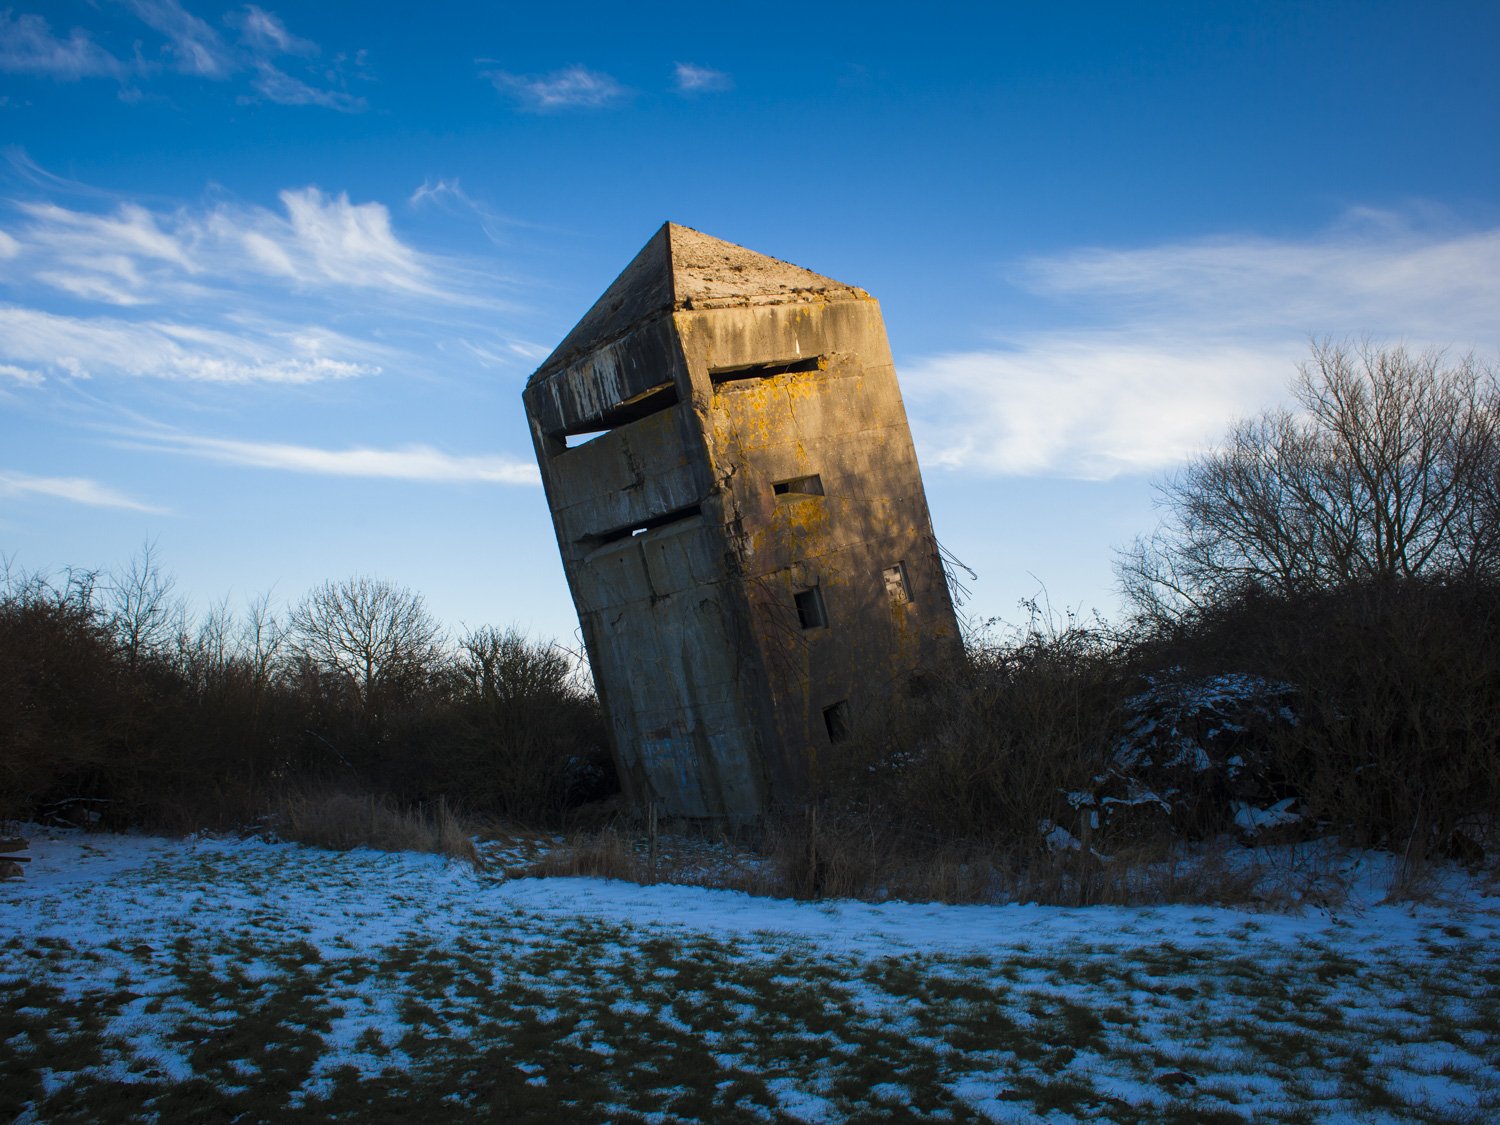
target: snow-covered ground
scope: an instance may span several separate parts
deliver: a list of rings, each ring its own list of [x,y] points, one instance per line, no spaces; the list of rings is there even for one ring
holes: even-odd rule
[[[1420,903],[1381,904],[1390,873],[1381,857],[1346,857],[1335,874],[1349,893],[1339,906],[1288,914],[1185,906],[1084,908],[785,902],[718,890],[573,879],[509,879],[428,855],[333,852],[255,841],[37,833],[25,881],[0,884],[0,1115],[27,1121],[377,1119],[616,1121],[922,1120],[987,1121],[1500,1121],[1500,897],[1458,872],[1446,873]]]

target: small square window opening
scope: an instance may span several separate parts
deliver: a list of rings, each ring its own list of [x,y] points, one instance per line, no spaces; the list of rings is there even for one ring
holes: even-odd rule
[[[773,483],[773,494],[779,497],[793,497],[803,495],[825,495],[820,475],[815,474]]]
[[[906,569],[903,563],[899,562],[893,566],[885,568],[883,572],[885,590],[891,602],[900,605],[909,604],[911,600],[910,591]]]
[[[794,598],[801,628],[806,630],[828,626],[826,608],[819,588],[815,586],[809,589],[796,593]]]
[[[822,710],[829,741],[835,743],[846,740],[850,734],[850,713],[848,701],[840,701]]]

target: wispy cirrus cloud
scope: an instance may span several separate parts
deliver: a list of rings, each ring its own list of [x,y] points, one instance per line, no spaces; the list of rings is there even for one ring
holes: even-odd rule
[[[54,35],[47,20],[39,15],[27,13],[16,15],[9,11],[0,12],[0,72],[41,75],[62,81],[75,81],[92,77],[124,78],[130,67],[101,46],[84,29],[72,28],[66,38]]]
[[[1329,230],[1303,239],[1224,237],[1130,249],[1090,249],[1025,261],[1016,273],[1016,283],[1087,320],[1078,326],[1016,334],[999,347],[931,356],[903,365],[903,381],[924,460],[940,467],[992,474],[1048,474],[1091,479],[1167,469],[1220,436],[1229,421],[1279,401],[1310,337],[1356,335],[1494,352],[1500,341],[1494,318],[1494,294],[1500,290],[1500,229],[1437,229],[1391,212],[1354,211]]]
[[[536,464],[500,455],[456,455],[422,444],[385,449],[363,447],[332,449],[285,443],[244,441],[187,434],[173,430],[139,434],[130,444],[140,447],[179,453],[231,465],[317,475],[446,483],[480,483],[531,486],[541,483]]]
[[[0,387],[3,387],[3,381],[8,380],[12,381],[14,385],[27,386],[38,386],[44,381],[44,377],[38,372],[11,364],[0,363]]]
[[[449,212],[467,214],[478,220],[481,228],[489,240],[497,245],[504,243],[506,229],[520,224],[467,192],[457,179],[429,178],[412,193],[407,202],[414,209],[435,208]]]
[[[65,39],[54,33],[46,18],[33,14],[0,13],[0,72],[42,75],[65,81],[108,77],[122,84],[121,96],[133,101],[140,93],[134,86],[169,72],[220,83],[248,75],[253,94],[240,94],[240,102],[262,100],[288,105],[308,105],[355,113],[367,107],[365,99],[349,92],[344,83],[349,72],[347,55],[335,55],[330,65],[313,63],[322,56],[320,45],[292,33],[277,14],[252,4],[225,15],[224,25],[238,33],[232,38],[187,9],[179,0],[124,0],[124,8],[161,38],[154,44],[133,36],[128,57],[109,51],[88,29],[72,28]]]
[[[236,332],[172,321],[130,321],[109,317],[78,317],[13,306],[0,306],[0,355],[36,375],[38,370],[77,379],[116,376],[230,384],[267,383],[298,384],[375,375],[381,368],[367,358],[376,348],[320,329],[274,334]]]
[[[204,21],[188,12],[177,0],[128,0],[128,6],[140,20],[167,38],[165,51],[175,62],[176,68],[184,72],[210,78],[224,78],[235,69],[235,61],[218,33]]]
[[[226,16],[226,23],[239,30],[242,40],[250,49],[266,54],[287,54],[312,57],[320,52],[317,44],[291,33],[283,21],[275,14],[252,4]]]
[[[366,107],[366,100],[342,90],[316,87],[290,75],[268,62],[262,60],[255,63],[256,76],[252,82],[253,88],[267,100],[284,105],[313,105],[345,112],[358,112]]]
[[[534,112],[549,112],[571,109],[591,109],[605,107],[623,100],[630,92],[610,75],[589,69],[581,65],[574,65],[545,75],[537,76],[519,75],[500,70],[481,71],[481,76],[490,80],[496,90],[513,98],[524,109]]]
[[[215,193],[202,203],[148,204],[59,180],[12,152],[11,164],[34,199],[0,200],[0,356],[0,364],[48,380],[115,376],[226,384],[302,384],[366,377],[387,369],[428,376],[447,364],[437,357],[474,346],[507,355],[506,366],[525,363],[496,317],[507,309],[491,264],[424,253],[397,231],[387,206],[310,186],[282,190],[275,206],[253,205]],[[38,386],[37,380],[0,379],[10,395]]]
[[[345,192],[329,197],[313,186],[279,193],[286,214],[284,219],[261,210],[251,215],[253,229],[245,239],[253,257],[273,270],[304,284],[329,283],[347,286],[381,288],[438,296],[441,292],[421,256],[393,233],[389,210],[380,202],[352,203]]]
[[[393,229],[389,209],[377,202],[353,203],[345,193],[330,194],[311,186],[280,192],[281,210],[221,202],[199,209],[180,207],[155,212],[128,200],[105,211],[76,211],[51,202],[17,202],[13,210],[22,221],[0,236],[0,257],[15,259],[18,273],[77,297],[127,307],[210,295],[218,285],[240,282],[251,276],[281,278],[307,289],[346,288],[376,290],[463,303],[469,301],[451,266],[423,255],[401,240]]]
[[[162,515],[165,509],[145,503],[89,478],[43,476],[20,472],[0,469],[0,498],[15,499],[43,497],[96,507],[123,509]]]
[[[727,73],[690,63],[678,62],[675,66],[675,88],[680,94],[695,94],[726,91],[733,88],[733,81]]]

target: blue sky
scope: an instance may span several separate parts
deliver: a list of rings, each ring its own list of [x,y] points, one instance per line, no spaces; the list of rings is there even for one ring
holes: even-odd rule
[[[195,606],[269,592],[286,603],[324,579],[371,573],[416,588],[451,627],[514,623],[543,636],[571,637],[575,624],[519,403],[524,379],[667,218],[869,289],[882,303],[940,539],[979,574],[966,613],[1017,619],[1017,603],[1044,585],[1054,606],[1116,611],[1111,552],[1154,524],[1151,483],[1241,415],[1278,402],[1310,336],[1360,336],[1500,355],[1500,6],[1490,3],[807,5],[220,4],[201,0],[26,0],[0,12],[0,552],[25,570],[117,566],[149,540]]]

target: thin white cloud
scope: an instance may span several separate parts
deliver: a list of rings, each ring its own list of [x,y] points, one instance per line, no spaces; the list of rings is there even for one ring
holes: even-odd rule
[[[388,208],[377,202],[353,203],[345,193],[330,196],[312,186],[280,192],[281,214],[266,208],[221,203],[203,211],[181,208],[155,213],[135,203],[120,203],[109,213],[75,211],[50,203],[18,203],[15,210],[27,220],[0,240],[0,257],[16,258],[24,253],[33,279],[80,298],[127,306],[209,297],[218,283],[241,283],[252,277],[270,275],[291,280],[303,288],[346,287],[383,290],[404,296],[418,294],[455,303],[469,302],[440,263],[415,251],[395,234]]]
[[[73,28],[65,40],[54,36],[47,21],[43,17],[32,14],[13,15],[8,11],[0,12],[0,72],[46,75],[61,81],[75,81],[89,77],[123,77],[128,69],[126,65],[96,43],[81,29]]]
[[[195,271],[181,236],[162,231],[156,216],[137,204],[123,203],[113,215],[99,215],[68,210],[51,203],[20,203],[17,208],[33,220],[26,233],[28,240],[59,255],[70,258],[85,258],[107,247],[135,257],[168,262],[188,272]]]
[[[258,60],[255,65],[256,77],[252,83],[253,88],[269,101],[286,105],[313,105],[350,113],[362,111],[367,105],[366,99],[342,91],[315,87],[286,73],[266,60]]]
[[[392,231],[389,210],[380,203],[353,204],[345,193],[330,198],[314,187],[280,192],[280,198],[288,216],[286,223],[261,221],[257,233],[275,240],[272,230],[289,231],[292,237],[281,237],[278,244],[290,260],[301,259],[292,276],[301,281],[311,276],[346,285],[381,287],[436,295],[418,254],[399,240]]]
[[[1301,241],[1250,237],[1213,239],[1130,250],[1089,250],[1029,263],[1023,280],[1039,293],[1099,298],[1142,309],[1153,318],[1189,322],[1210,315],[1217,330],[1259,332],[1288,318],[1313,331],[1327,331],[1328,321],[1352,322],[1354,330],[1462,337],[1491,322],[1500,285],[1500,229],[1434,233],[1413,229],[1394,214],[1363,210],[1346,217],[1336,230],[1322,237]]]
[[[1026,262],[1019,274],[1021,285],[1086,313],[1093,326],[1021,333],[999,348],[932,356],[904,365],[902,378],[925,462],[973,472],[1102,478],[1168,468],[1219,437],[1231,420],[1279,402],[1310,337],[1356,335],[1493,352],[1500,342],[1493,295],[1500,290],[1500,230],[1425,230],[1389,213],[1354,212],[1327,233],[1307,239],[1223,238],[1125,250],[1093,249]]]
[[[532,486],[540,482],[536,464],[498,455],[453,455],[426,445],[411,445],[393,449],[354,448],[337,450],[291,444],[220,439],[172,432],[142,435],[141,444],[149,448],[178,452],[232,465],[329,476],[388,479],[438,483],[483,483]]]
[[[477,219],[487,238],[497,246],[503,243],[506,228],[515,225],[515,221],[503,215],[465,191],[457,179],[427,179],[408,198],[408,205],[416,210],[431,207],[452,213],[466,213]]]
[[[135,322],[106,317],[85,318],[66,316],[32,309],[0,306],[0,359],[72,377],[123,376],[228,384],[263,383],[300,384],[373,375],[381,369],[366,358],[374,349],[321,329],[281,336],[228,332],[205,327],[163,321]],[[338,345],[340,353],[327,354],[330,344]]]
[[[1258,408],[1290,374],[1297,349],[1258,350],[1219,342],[1145,339],[1137,333],[1082,331],[1037,335],[1020,342],[1016,350],[942,354],[905,367],[902,373],[924,462],[939,467],[1005,475],[1053,474],[1082,479],[1107,479],[1124,473],[1158,471],[1182,460],[1222,428],[1227,420]]]
[[[108,486],[87,478],[73,477],[50,477],[0,469],[0,498],[23,499],[38,496],[65,500],[89,506],[122,509],[158,514],[163,513],[164,509],[144,503]]]
[[[241,12],[231,13],[225,17],[225,22],[240,31],[241,39],[251,50],[264,54],[316,55],[319,51],[317,44],[292,34],[278,16],[255,5],[247,5]]]
[[[724,91],[733,88],[733,81],[727,73],[689,63],[679,62],[675,64],[675,83],[678,93],[693,94]]]
[[[503,71],[486,71],[481,74],[490,80],[499,92],[513,96],[525,109],[536,112],[546,112],[577,108],[600,108],[618,102],[629,92],[610,75],[576,65],[541,76],[518,75]]]
[[[223,22],[239,31],[237,43],[227,42],[214,27],[185,8],[178,0],[123,0],[136,17],[166,40],[154,46],[137,41],[134,59],[121,60],[102,47],[85,30],[74,28],[66,39],[54,35],[46,20],[37,15],[0,12],[0,72],[47,75],[65,81],[107,76],[121,82],[147,80],[164,68],[196,78],[222,82],[248,74],[253,94],[240,95],[240,102],[263,100],[285,105],[325,107],[343,112],[358,112],[366,107],[365,99],[341,89],[346,71],[346,55],[339,54],[328,64],[312,63],[321,52],[317,43],[293,34],[277,14],[252,4],[227,15]],[[142,91],[132,86],[121,90],[123,100],[139,101]],[[284,63],[295,58],[300,77]]]
[[[0,380],[11,380],[22,386],[37,386],[44,382],[44,377],[38,372],[10,364],[0,363]]]
[[[217,32],[206,22],[188,12],[175,0],[129,0],[129,6],[139,19],[168,39],[167,52],[176,62],[176,67],[183,72],[209,78],[225,78],[236,69],[232,55]]]

